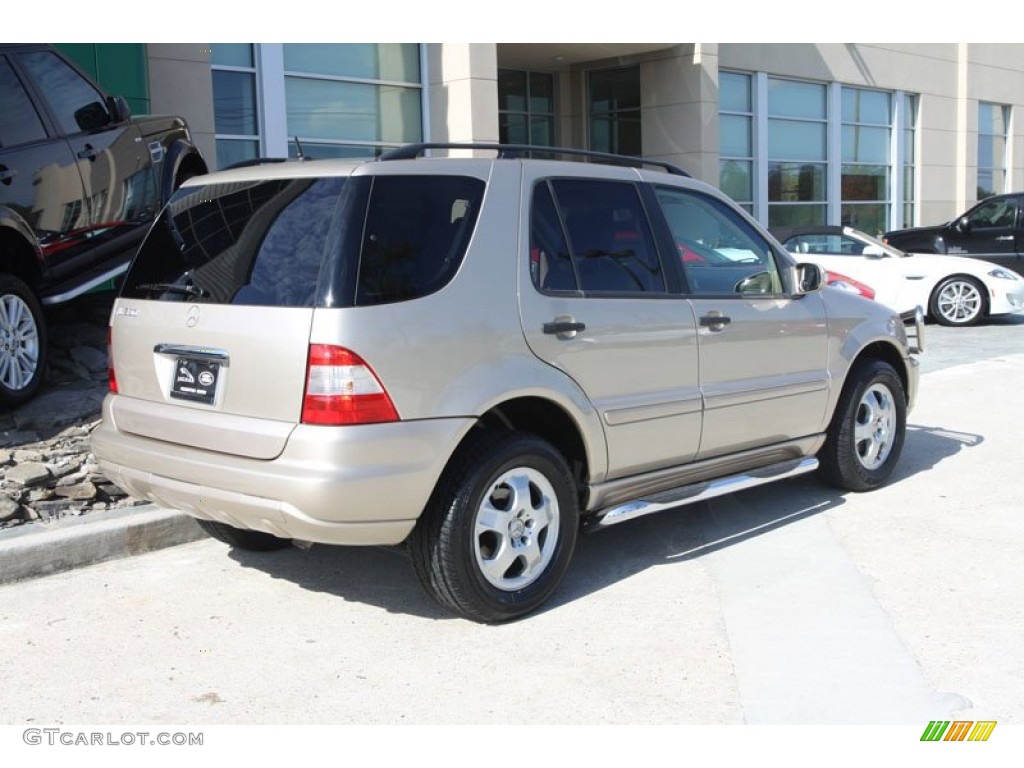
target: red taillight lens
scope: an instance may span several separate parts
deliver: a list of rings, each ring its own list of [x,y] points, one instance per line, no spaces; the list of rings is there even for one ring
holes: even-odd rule
[[[108,342],[107,346],[108,358],[108,373],[109,391],[112,393],[117,393],[118,389],[114,366],[112,336],[112,327],[108,326]]]
[[[828,285],[859,294],[869,299],[875,299],[876,293],[871,287],[844,274],[832,271],[826,271],[825,280]]]
[[[342,347],[312,343],[309,349],[306,389],[301,418],[303,423],[326,425],[364,424],[397,421],[399,417],[390,398],[372,369],[356,354]]]

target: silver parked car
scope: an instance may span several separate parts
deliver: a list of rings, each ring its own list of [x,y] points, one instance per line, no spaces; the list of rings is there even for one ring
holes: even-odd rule
[[[898,460],[919,374],[901,320],[882,305],[823,285],[819,267],[799,264],[722,193],[672,167],[588,153],[590,162],[527,159],[520,148],[483,144],[495,157],[423,157],[434,145],[414,145],[366,163],[319,161],[258,164],[193,179],[171,199],[134,260],[111,316],[111,390],[92,446],[106,475],[132,494],[191,514],[215,538],[248,549],[273,549],[294,541],[352,545],[406,545],[421,583],[444,607],[485,623],[518,617],[542,605],[563,579],[581,527],[594,528],[817,469],[824,481],[860,492],[884,484]]]

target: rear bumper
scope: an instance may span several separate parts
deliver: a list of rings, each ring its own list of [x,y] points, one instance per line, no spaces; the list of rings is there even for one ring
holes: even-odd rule
[[[104,402],[103,422],[93,435],[92,446],[102,472],[131,495],[202,518],[241,528],[263,531],[280,537],[329,544],[354,545],[398,544],[410,534],[453,450],[476,421],[468,417],[343,427],[296,426],[280,456],[268,460],[254,459],[142,437],[120,431],[111,413],[112,394]]]

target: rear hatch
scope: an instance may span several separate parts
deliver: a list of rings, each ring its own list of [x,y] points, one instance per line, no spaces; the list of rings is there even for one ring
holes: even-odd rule
[[[318,295],[319,278],[346,184],[346,177],[210,182],[179,191],[159,217],[132,264],[114,308],[111,329],[112,374],[118,394],[111,412],[120,431],[199,448],[265,459],[279,455],[302,412],[314,308],[324,298]]]

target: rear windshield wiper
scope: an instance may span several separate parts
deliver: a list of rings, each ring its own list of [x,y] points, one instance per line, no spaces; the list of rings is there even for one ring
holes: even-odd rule
[[[172,293],[178,293],[189,296],[204,297],[210,295],[204,289],[191,285],[186,285],[171,283],[146,283],[135,286],[138,290],[153,291],[162,291]]]

